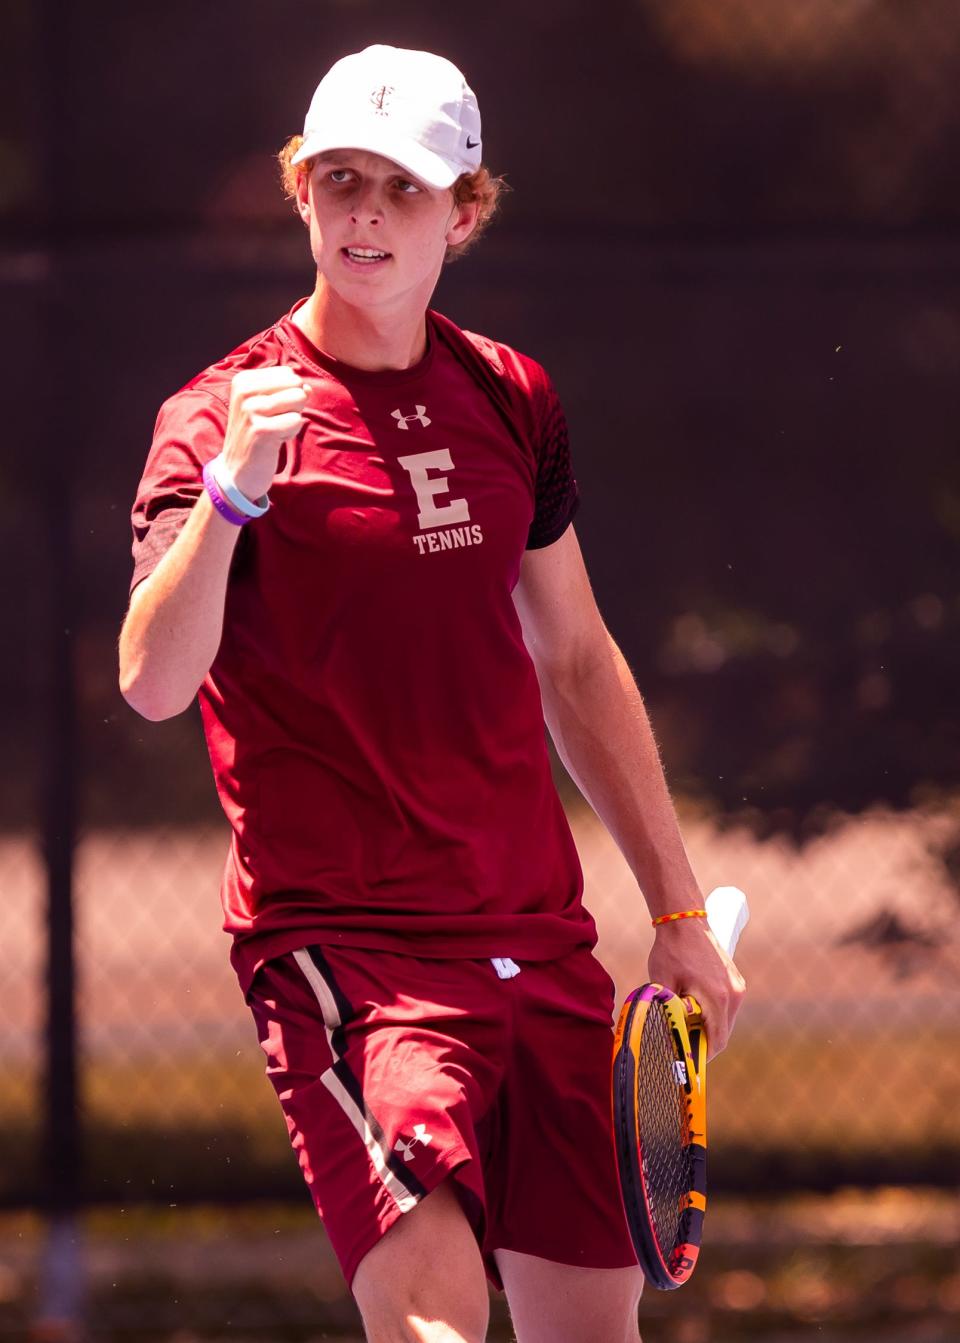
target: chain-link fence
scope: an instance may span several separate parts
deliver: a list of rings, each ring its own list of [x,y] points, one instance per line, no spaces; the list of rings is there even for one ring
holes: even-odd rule
[[[713,1178],[741,1189],[943,1179],[957,1172],[957,672],[959,669],[957,377],[960,372],[960,14],[949,3],[810,0],[775,7],[749,1],[649,0],[608,6],[607,24],[574,0],[542,10],[494,9],[464,41],[424,14],[398,40],[448,51],[466,66],[481,95],[492,164],[514,185],[498,230],[443,278],[438,305],[463,324],[509,341],[547,364],[564,396],[584,502],[577,525],[604,613],[647,693],[699,877],[748,889],[755,912],[742,963],[752,988],[734,1044],[712,1073]],[[256,29],[262,49],[251,65],[249,29],[216,27],[223,79],[207,70],[186,114],[183,92],[195,59],[184,52],[176,5],[154,19],[147,52],[135,9],[113,6],[112,21],[95,34],[76,9],[48,43],[33,32],[33,70],[48,66],[62,82],[45,135],[47,159],[24,109],[36,104],[25,60],[8,165],[0,282],[6,312],[9,445],[0,496],[12,655],[3,661],[6,706],[0,927],[6,952],[0,1054],[1,1200],[19,1204],[52,1193],[42,1144],[46,877],[41,835],[51,859],[74,851],[82,1164],[84,1199],[169,1201],[303,1193],[218,932],[217,886],[225,842],[194,717],[143,723],[123,704],[116,689],[116,637],[129,577],[127,515],[161,399],[220,353],[267,324],[311,283],[304,241],[281,202],[268,152],[296,129],[319,67],[382,33],[386,10],[373,4],[304,41],[300,6],[275,5],[276,32]],[[570,800],[604,955],[623,991],[642,976],[647,931],[621,858],[593,818]],[[54,144],[50,126],[71,126],[75,152]],[[231,60],[244,60],[244,81],[229,79]]]
[[[838,819],[835,829],[800,850],[788,839],[759,840],[741,827],[723,831],[712,819],[687,816],[684,828],[692,860],[704,887],[736,881],[750,892],[754,917],[739,957],[751,987],[733,1045],[713,1066],[711,1105],[714,1180],[741,1191],[907,1180],[938,1183],[957,1156],[956,1109],[960,1079],[957,1061],[958,954],[950,935],[953,895],[938,854],[956,827],[956,815],[875,813]],[[179,1202],[298,1194],[299,1178],[272,1090],[260,1076],[262,1065],[253,1030],[226,956],[226,939],[217,935],[217,885],[226,842],[222,827],[96,832],[83,839],[76,856],[86,1198]],[[41,929],[35,915],[43,875],[23,841],[4,844],[10,963],[16,967],[1,1063],[5,1150],[19,1159],[4,1163],[1,1198],[16,1201],[35,1193]],[[643,979],[650,930],[633,879],[616,847],[590,811],[576,807],[573,823],[584,862],[588,904],[599,922],[601,955],[623,993]]]

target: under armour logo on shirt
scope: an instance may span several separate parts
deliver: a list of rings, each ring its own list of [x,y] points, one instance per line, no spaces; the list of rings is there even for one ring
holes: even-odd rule
[[[413,1160],[413,1147],[418,1141],[427,1146],[432,1140],[432,1135],[427,1133],[425,1124],[419,1123],[414,1126],[414,1132],[412,1137],[407,1143],[398,1138],[393,1150],[402,1152],[405,1163]]]
[[[426,408],[422,405],[416,405],[414,414],[404,415],[399,408],[392,411],[391,415],[397,422],[397,428],[404,430],[408,430],[410,421],[418,421],[424,429],[431,424],[431,420],[427,416],[425,412]]]

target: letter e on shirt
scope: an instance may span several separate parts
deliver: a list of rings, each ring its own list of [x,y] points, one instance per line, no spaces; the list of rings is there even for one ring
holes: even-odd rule
[[[418,523],[421,530],[451,524],[458,524],[469,520],[469,507],[466,499],[459,498],[440,505],[436,501],[436,495],[449,493],[450,486],[446,476],[428,476],[429,469],[450,471],[455,468],[449,450],[436,450],[399,457],[398,462],[410,475],[419,505]]]

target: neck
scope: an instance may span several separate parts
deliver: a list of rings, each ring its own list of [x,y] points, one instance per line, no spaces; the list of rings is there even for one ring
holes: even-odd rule
[[[324,283],[323,277],[318,275],[316,287],[312,295],[294,314],[293,320],[315,346],[331,357],[358,369],[380,371],[410,368],[420,360],[426,352],[426,323],[424,310],[418,307],[413,313],[402,313],[387,307],[373,309],[356,307],[346,302]]]

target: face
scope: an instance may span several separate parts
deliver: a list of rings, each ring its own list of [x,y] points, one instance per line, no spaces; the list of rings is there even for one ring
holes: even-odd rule
[[[312,254],[323,281],[346,301],[360,306],[405,303],[426,308],[442,268],[447,246],[463,241],[473,229],[479,209],[478,203],[455,205],[452,192],[429,187],[386,158],[365,151],[346,149],[327,152],[314,159],[309,177],[299,178],[297,194],[299,213],[309,229]]]

